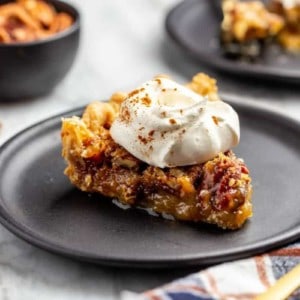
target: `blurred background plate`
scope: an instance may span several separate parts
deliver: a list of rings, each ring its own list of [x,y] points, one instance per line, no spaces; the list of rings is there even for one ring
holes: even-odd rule
[[[218,3],[214,0],[185,0],[170,11],[166,19],[166,27],[167,31],[174,41],[187,53],[191,55],[200,62],[216,68],[236,75],[249,76],[256,78],[277,80],[294,83],[300,83],[300,55],[291,54],[285,53],[276,46],[272,46],[267,49],[262,57],[254,63],[237,60],[231,60],[223,56],[219,44],[219,34],[221,18],[220,8],[218,8]]]

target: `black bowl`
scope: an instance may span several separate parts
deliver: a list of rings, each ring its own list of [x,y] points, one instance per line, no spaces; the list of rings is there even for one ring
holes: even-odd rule
[[[49,93],[65,76],[70,69],[74,60],[79,46],[80,26],[80,16],[78,11],[72,6],[63,2],[55,0],[51,0],[50,3],[60,12],[65,12],[72,16],[74,21],[71,27],[46,39],[23,43],[4,44],[0,44],[0,100],[8,100],[29,98],[38,96]],[[0,4],[6,3],[11,1],[6,1],[0,0]]]

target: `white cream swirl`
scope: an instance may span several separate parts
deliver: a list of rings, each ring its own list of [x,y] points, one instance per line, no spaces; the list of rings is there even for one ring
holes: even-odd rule
[[[167,78],[158,78],[145,83],[139,88],[130,93],[121,105],[120,114],[113,123],[110,130],[111,135],[115,142],[122,146],[134,156],[150,165],[156,166],[161,168],[191,165],[204,162],[216,156],[219,152],[223,152],[238,144],[239,140],[239,121],[236,113],[231,106],[221,101],[211,101],[195,93],[191,90]]]

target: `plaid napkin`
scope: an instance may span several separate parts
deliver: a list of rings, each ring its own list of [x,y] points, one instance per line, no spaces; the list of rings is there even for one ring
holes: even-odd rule
[[[274,284],[278,279],[300,263],[300,241],[287,247],[276,250],[263,255],[257,256],[247,259],[240,260],[211,267],[205,270],[188,276],[152,290],[150,290],[138,295],[128,292],[123,292],[121,299],[124,300],[251,300]],[[300,288],[288,299],[296,300],[300,300]]]

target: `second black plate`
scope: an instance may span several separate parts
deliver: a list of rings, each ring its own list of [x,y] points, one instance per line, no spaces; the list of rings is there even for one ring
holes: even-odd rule
[[[274,247],[283,245],[300,237],[300,186],[299,182],[300,166],[300,124],[280,115],[251,106],[234,104],[241,119],[241,143],[234,151],[245,160],[251,171],[254,191],[253,198],[254,216],[242,229],[235,231],[224,231],[212,226],[171,221],[148,215],[143,211],[131,209],[127,210],[121,209],[102,197],[81,192],[72,186],[64,173],[65,164],[61,156],[61,145],[60,138],[61,116],[51,118],[21,132],[0,148],[0,222],[17,235],[33,244],[50,251],[75,258],[108,265],[144,267],[175,267],[199,264],[206,265],[244,257],[262,252]],[[63,115],[81,115],[81,109]]]
[[[220,48],[219,43],[220,18],[218,18],[219,14],[213,0],[186,0],[171,10],[166,19],[166,28],[168,33],[179,46],[185,51],[201,62],[227,72],[240,75],[248,75],[248,76],[272,79],[289,82],[300,83],[300,55],[293,55],[284,52],[277,47],[269,47],[263,57],[254,63],[232,60],[224,57]]]

